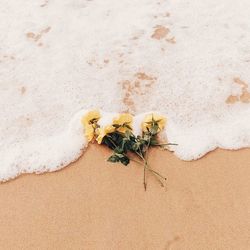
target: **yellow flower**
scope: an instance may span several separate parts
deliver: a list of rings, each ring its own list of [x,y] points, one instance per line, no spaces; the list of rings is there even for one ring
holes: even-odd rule
[[[93,119],[94,120],[99,120],[101,116],[99,111],[97,110],[92,110],[94,111],[89,111],[82,119],[82,123],[85,127],[85,125],[89,125],[92,124]]]
[[[153,124],[153,121],[155,121],[158,125],[159,128],[158,131],[159,132],[164,129],[164,128],[166,124],[166,119],[165,117],[158,114],[147,114],[142,124],[142,128],[143,132],[147,132],[149,128],[150,130]]]
[[[92,140],[95,134],[94,132],[94,128],[90,125],[86,126],[85,127],[85,135],[90,143],[91,139]]]
[[[130,129],[128,128],[129,127],[131,128],[132,128],[133,118],[134,117],[130,114],[126,113],[122,114],[121,114],[117,117],[113,119],[113,125],[117,125],[121,126],[116,130],[122,133],[124,133],[128,130]],[[126,126],[127,126],[128,126],[127,128]]]
[[[106,135],[111,133],[115,131],[115,127],[112,126],[112,125],[108,125],[103,128],[100,128],[97,130],[98,136],[96,140],[97,140],[98,144],[101,144],[103,139]]]
[[[88,141],[90,141],[94,138],[95,134],[95,130],[96,130],[98,126],[97,123],[101,116],[99,111],[95,110],[91,111],[89,111],[82,119],[82,123],[85,129],[85,136],[87,137]]]
[[[130,129],[128,128],[129,127],[132,127],[133,116],[129,114],[125,113],[123,114],[121,114],[114,118],[113,121],[112,125],[108,125],[102,128],[100,128],[97,130],[98,136],[96,140],[97,140],[98,144],[101,144],[105,136],[116,131],[123,133]],[[128,126],[128,127],[124,127],[126,126],[124,125]],[[116,126],[118,125],[119,127]]]

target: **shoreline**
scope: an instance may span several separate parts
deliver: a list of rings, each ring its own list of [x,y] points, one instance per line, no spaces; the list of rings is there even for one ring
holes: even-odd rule
[[[39,175],[33,174],[23,174],[16,178],[0,185],[0,196],[2,203],[0,215],[1,221],[0,232],[1,236],[0,243],[4,249],[40,249],[118,249],[212,249],[247,249],[250,245],[249,235],[250,229],[250,220],[248,215],[250,210],[249,183],[250,170],[249,166],[250,158],[250,149],[231,151],[218,149],[195,161],[189,162],[182,161],[168,151],[152,150],[149,157],[152,167],[167,177],[167,189],[162,188],[151,174],[148,178],[148,188],[145,193],[142,181],[143,169],[133,163],[127,167],[105,161],[111,152],[105,148],[94,145],[90,145],[79,160],[58,171]]]

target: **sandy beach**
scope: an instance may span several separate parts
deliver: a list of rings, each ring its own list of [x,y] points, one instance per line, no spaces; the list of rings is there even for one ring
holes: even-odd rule
[[[156,249],[187,250],[228,250],[232,249],[245,250],[250,249],[250,198],[249,193],[250,185],[249,181],[250,173],[250,150],[231,151],[217,150],[196,161],[190,162],[181,161],[168,151],[156,150],[150,154],[150,162],[168,178],[167,189],[162,188],[154,177],[150,176],[148,180],[148,191],[144,191],[142,183],[142,168],[132,163],[129,167],[108,163],[104,160],[111,154],[107,149],[91,145],[80,159],[69,167],[57,172],[38,175],[23,175],[16,179],[0,185],[1,208],[0,213],[0,249],[63,249],[112,250],[119,249],[152,250]]]
[[[207,0],[201,1],[183,0],[177,1],[153,0],[47,0],[29,1],[2,0],[0,7],[0,128],[0,201],[0,250],[250,250],[250,61],[250,0]],[[116,150],[110,159],[128,164],[131,151],[136,154],[147,167],[147,150],[150,148],[149,165],[167,178],[166,187],[162,187],[156,177],[148,173],[146,193],[143,184],[143,167],[134,162],[126,166],[106,161],[112,154],[103,144]],[[169,141],[170,152],[149,147],[166,145]]]

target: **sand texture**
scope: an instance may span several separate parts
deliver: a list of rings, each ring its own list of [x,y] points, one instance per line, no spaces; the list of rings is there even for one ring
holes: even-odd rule
[[[233,152],[218,150],[207,155],[198,161],[190,162],[181,161],[169,152],[158,150],[152,152],[150,160],[158,170],[168,177],[167,190],[163,189],[153,177],[149,177],[147,193],[143,191],[141,167],[133,164],[128,167],[110,164],[105,161],[109,154],[107,149],[91,145],[87,150],[83,157],[71,166],[61,171],[39,175],[24,175],[12,181],[0,185],[0,198],[1,202],[0,217],[0,249],[37,249],[41,250],[45,249],[124,250],[170,250],[237,250],[250,250],[250,181],[250,150],[248,149]]]

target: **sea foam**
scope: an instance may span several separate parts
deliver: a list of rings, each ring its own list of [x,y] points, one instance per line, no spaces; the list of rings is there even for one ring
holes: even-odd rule
[[[103,125],[110,120],[113,114],[127,111],[136,115],[134,127],[138,134],[143,113],[153,110],[166,115],[168,122],[165,132],[169,142],[179,143],[177,147],[171,148],[177,156],[184,160],[193,160],[218,147],[228,149],[237,149],[250,146],[250,17],[250,0],[176,0],[172,1],[132,0],[48,0],[32,1],[1,0],[0,9],[0,125],[0,180],[7,180],[25,172],[36,172],[53,171],[63,167],[78,158],[87,145],[80,120],[89,109],[102,109]]]

